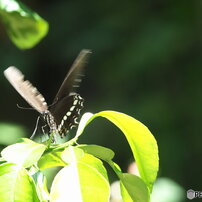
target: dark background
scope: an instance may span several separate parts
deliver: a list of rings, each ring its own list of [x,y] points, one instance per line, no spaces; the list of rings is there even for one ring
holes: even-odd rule
[[[36,121],[37,113],[29,110],[21,110],[16,107],[16,102],[24,107],[28,106],[25,102],[10,85],[3,75],[3,70],[11,65],[17,66],[44,96],[50,105],[64,77],[80,50],[84,48],[91,49],[93,53],[86,68],[85,75],[79,93],[85,98],[85,107],[83,111],[95,113],[104,110],[116,110],[132,116],[148,126],[158,142],[160,159],[160,167],[159,176],[171,178],[182,186],[186,190],[191,188],[195,190],[202,190],[202,135],[201,131],[202,103],[202,59],[201,50],[202,30],[202,2],[197,0],[187,1],[129,1],[95,1],[91,0],[83,1],[75,0],[45,1],[33,0],[24,2],[50,23],[50,29],[48,34],[34,49],[23,51],[17,49],[8,38],[1,25],[0,30],[0,85],[1,95],[0,100],[1,106],[0,121],[4,123],[19,124],[25,129],[27,137],[31,135]],[[100,118],[89,125],[79,142],[96,144],[108,147],[114,150],[116,154],[115,160],[125,172],[128,164],[132,159],[131,151],[124,137],[115,126]]]

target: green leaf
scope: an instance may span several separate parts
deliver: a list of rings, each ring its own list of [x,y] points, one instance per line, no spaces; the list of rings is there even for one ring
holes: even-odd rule
[[[38,166],[40,169],[41,170],[52,167],[61,166],[65,166],[68,164],[61,159],[61,155],[63,151],[53,151],[55,150],[52,151],[45,154],[40,158],[38,162]]]
[[[108,177],[107,172],[104,166],[102,161],[92,155],[85,153],[85,154],[82,159],[81,158],[79,162],[83,162],[82,163],[90,166],[91,168],[91,166],[96,170],[98,171],[101,176],[102,174],[102,176],[108,184]]]
[[[0,165],[0,201],[10,202],[14,202],[18,201],[23,202],[39,202],[39,201],[34,183],[32,179],[24,168],[14,164],[10,163],[7,163]]]
[[[79,161],[84,155],[84,154],[83,150],[72,146],[67,147],[63,152],[62,151],[61,157],[65,162],[69,163],[73,163]]]
[[[8,35],[12,41],[18,48],[23,49],[28,49],[33,47],[34,46],[47,34],[48,30],[48,23],[43,19],[36,13],[32,11],[23,4],[15,0],[0,0],[0,17],[5,26]]]
[[[127,201],[144,202],[149,202],[150,198],[149,192],[147,187],[145,183],[137,176],[131,174],[125,173],[122,174],[118,176],[120,176],[121,195],[122,193],[123,200],[129,202]]]
[[[92,116],[93,118],[93,114],[89,112],[86,113],[82,115],[84,116],[82,116],[80,121],[79,124],[75,138],[77,138],[82,134],[85,127],[88,123],[91,118]]]
[[[98,202],[108,202],[110,193],[109,192],[109,185],[107,177],[107,173],[101,161],[89,154],[85,154],[83,158],[79,158],[78,162],[76,159],[77,155],[75,155],[75,162],[70,164],[59,171],[54,180],[51,189],[51,194],[50,192],[52,202],[59,201],[69,201],[84,202],[82,201],[89,202],[95,201]],[[74,155],[74,152],[71,153]]]
[[[41,156],[45,150],[46,148],[46,146],[45,145],[36,143],[28,139],[24,138],[23,137],[22,142],[11,145],[2,150],[1,154],[3,158],[9,162],[15,163],[22,166],[26,168],[31,166],[38,161]]]
[[[58,146],[53,146],[53,147],[48,149],[44,155],[40,158],[38,162],[38,166],[41,170],[44,169],[52,167],[61,166],[66,166],[69,161],[71,161],[71,157],[71,156],[67,154],[70,152],[71,145],[69,145],[69,142],[65,142],[67,143],[56,145]],[[79,156],[82,151],[82,153],[84,152],[80,149],[77,149],[78,152],[75,151],[77,150],[74,150],[74,152],[79,153],[78,154]],[[75,147],[73,148],[76,149]],[[70,159],[68,159],[69,157]]]
[[[99,117],[103,117],[107,119],[117,126],[124,134],[130,146],[137,164],[138,169],[140,173],[140,175],[143,180],[149,188],[150,192],[152,189],[152,187],[155,180],[156,179],[159,166],[158,147],[155,139],[147,127],[140,122],[133,118],[125,114],[113,111],[102,111],[102,112],[89,116],[88,120],[85,120],[86,125],[90,123],[94,118]]]
[[[113,159],[114,155],[114,152],[111,150],[107,148],[101,146],[95,145],[78,145],[80,146],[76,146],[79,148],[83,150],[84,150],[84,152],[91,154],[94,156],[96,156],[96,157],[106,161],[108,161],[112,159]]]
[[[134,202],[132,201],[139,202],[137,200],[133,200],[132,198],[127,191],[127,190],[121,182],[119,181],[121,193],[122,198],[124,202]],[[139,194],[138,192],[137,194]],[[146,202],[145,200],[144,202]]]
[[[56,146],[52,149],[49,149],[47,153],[43,154],[43,156],[39,159],[38,163],[38,167],[42,170],[51,167],[62,166],[66,166],[67,164],[68,163],[72,161],[70,156],[66,153],[71,152],[68,150],[72,147],[69,146],[71,145],[63,144]],[[106,161],[111,160],[114,156],[114,152],[111,150],[107,148],[96,145],[80,145],[75,147],[74,148],[74,149],[79,148],[77,149],[81,149],[86,153],[88,153],[93,155],[101,159]],[[78,150],[78,155],[82,155],[84,154],[80,153],[81,151]],[[64,147],[61,145],[66,145]],[[61,156],[64,155],[63,157]]]
[[[46,178],[41,171],[39,171],[33,175],[32,176],[35,182],[35,184],[37,188],[37,192],[40,199],[40,201],[48,201],[49,199],[49,193],[47,187],[47,182]]]
[[[120,179],[121,193],[124,202],[134,202],[132,201],[139,202],[149,202],[150,195],[149,194],[148,188],[142,179],[135,175],[126,173],[122,173],[121,169],[120,168],[116,163],[112,161],[108,161],[109,164],[115,172],[119,178]]]

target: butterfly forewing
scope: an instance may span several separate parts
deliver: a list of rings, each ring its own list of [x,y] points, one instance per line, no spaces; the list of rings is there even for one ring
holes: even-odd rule
[[[25,80],[24,81],[24,76],[16,67],[12,66],[8,68],[4,71],[5,78],[6,77],[11,84],[22,97],[34,108],[40,113],[44,113],[48,108],[44,98],[39,92],[29,81]]]
[[[83,71],[83,69],[84,67],[87,62],[88,58],[91,53],[91,51],[89,50],[83,49],[77,57],[69,71],[66,76],[60,88],[57,93],[53,102],[57,102],[58,101],[62,98],[69,95],[71,93],[75,91],[75,88],[73,87],[78,87],[80,82],[81,82],[82,78],[81,78]]]

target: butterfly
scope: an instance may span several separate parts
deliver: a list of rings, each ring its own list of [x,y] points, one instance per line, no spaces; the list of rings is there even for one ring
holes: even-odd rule
[[[79,124],[77,120],[80,115],[80,112],[83,107],[84,100],[79,94],[75,92],[75,88],[78,87],[81,80],[83,69],[87,61],[91,51],[85,49],[80,52],[66,76],[54,99],[52,105],[48,106],[43,96],[29,81],[24,79],[24,76],[20,70],[13,66],[8,67],[4,72],[4,74],[7,79],[20,95],[36,110],[41,114],[45,122],[49,127],[49,134],[54,133],[58,133],[62,137],[66,135],[69,130]]]

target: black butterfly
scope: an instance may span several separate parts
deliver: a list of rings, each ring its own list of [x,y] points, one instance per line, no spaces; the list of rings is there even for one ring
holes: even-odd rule
[[[24,99],[35,109],[41,114],[46,122],[50,129],[50,133],[54,132],[55,133],[59,133],[62,138],[70,129],[78,124],[77,119],[80,115],[80,111],[83,107],[83,98],[81,98],[79,94],[75,93],[75,89],[81,81],[81,74],[84,66],[87,62],[88,57],[91,52],[88,50],[82,50],[76,59],[66,76],[57,94],[56,95],[52,105],[48,106],[43,96],[39,92],[28,80],[24,80],[24,76],[17,68],[12,66],[8,68],[4,71],[4,75],[13,86]]]

